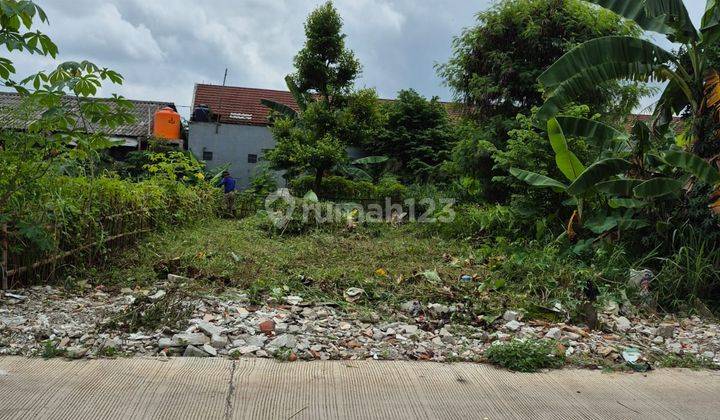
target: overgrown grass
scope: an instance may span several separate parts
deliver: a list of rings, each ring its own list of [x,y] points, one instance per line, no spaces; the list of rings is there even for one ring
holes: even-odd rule
[[[206,223],[153,235],[140,246],[114,257],[102,267],[75,274],[78,278],[116,288],[141,286],[146,287],[173,274],[192,278],[194,286],[218,293],[231,289],[247,294],[253,303],[261,303],[272,297],[281,302],[287,295],[298,295],[309,302],[334,304],[363,312],[367,308],[382,312],[409,300],[461,306],[454,316],[473,321],[482,316],[487,320],[499,316],[509,306],[540,318],[551,318],[557,314],[547,310],[557,301],[568,307],[582,300],[581,287],[591,275],[588,269],[580,270],[554,248],[534,243],[511,244],[503,240],[483,244],[437,236],[416,225],[369,224],[350,231],[341,227],[312,228],[299,235],[280,235],[266,228],[268,224],[261,214],[244,220],[210,220]],[[347,303],[343,292],[352,287],[362,288],[365,292],[357,302]],[[472,277],[472,281],[461,281],[463,275]]]
[[[563,366],[565,362],[564,354],[558,351],[555,343],[547,341],[533,340],[517,340],[509,342],[496,342],[487,349],[484,354],[489,362],[513,371],[524,372],[535,372],[541,369],[550,368],[559,368]]]

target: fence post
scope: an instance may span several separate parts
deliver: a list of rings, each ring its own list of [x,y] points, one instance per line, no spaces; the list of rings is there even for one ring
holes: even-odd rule
[[[6,290],[9,288],[8,279],[8,275],[9,245],[8,230],[7,223],[3,223],[0,233],[2,239],[0,243],[1,253],[0,266],[1,288],[2,290]]]

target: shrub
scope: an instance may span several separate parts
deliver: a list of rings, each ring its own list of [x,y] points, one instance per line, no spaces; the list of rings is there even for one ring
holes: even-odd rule
[[[484,354],[488,361],[492,363],[513,371],[524,372],[535,372],[541,369],[548,368],[559,368],[563,366],[565,362],[564,354],[560,353],[553,343],[544,341],[530,340],[522,341],[517,340],[506,343],[496,342],[487,349]]]
[[[404,198],[407,188],[392,178],[384,178],[377,184],[367,181],[355,181],[339,176],[331,176],[323,179],[320,190],[315,191],[314,184],[314,177],[310,176],[303,176],[292,181],[291,186],[293,193],[297,196],[303,196],[308,192],[312,190],[321,198],[336,200],[384,201],[385,197],[389,197],[394,200],[400,200]]]

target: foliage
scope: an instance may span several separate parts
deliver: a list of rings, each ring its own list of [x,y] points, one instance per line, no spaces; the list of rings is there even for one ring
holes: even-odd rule
[[[544,100],[535,80],[545,69],[578,44],[600,36],[617,35],[640,35],[639,31],[635,25],[622,22],[619,17],[610,12],[589,7],[580,0],[511,0],[496,3],[492,8],[477,15],[478,24],[465,30],[453,43],[453,55],[447,64],[439,66],[439,73],[454,92],[457,99],[466,105],[466,111],[479,120],[486,121],[498,115],[510,120],[520,113],[528,114],[532,107],[541,105]],[[638,96],[644,91],[635,85],[611,84],[597,84],[580,102],[591,104],[594,111],[622,118],[637,104]]]
[[[314,191],[319,197],[336,200],[341,200],[380,201],[384,203],[386,197],[395,200],[404,199],[407,188],[392,178],[382,178],[379,183],[375,184],[369,181],[355,181],[338,176],[331,176],[324,178],[320,187],[315,189],[314,178],[305,176],[295,179],[291,184],[292,191],[298,196],[303,196],[310,191]]]
[[[399,91],[397,100],[385,105],[387,122],[379,134],[364,145],[368,152],[392,157],[396,162],[396,173],[405,180],[426,181],[431,178],[439,165],[448,158],[451,147],[455,141],[446,109],[437,97],[428,100],[413,90]]]
[[[317,93],[323,101],[333,106],[340,100],[349,93],[354,81],[362,69],[353,52],[345,47],[345,36],[342,32],[342,19],[330,0],[314,10],[309,16],[305,25],[306,42],[295,58],[294,64],[297,71],[292,77],[300,92],[308,92]]]
[[[565,362],[564,354],[560,353],[555,345],[549,341],[527,340],[516,340],[506,343],[496,342],[487,349],[484,354],[487,359],[492,363],[508,369],[512,371],[525,372],[535,372],[541,369],[552,368],[559,368],[563,366]]]
[[[714,133],[706,127],[706,114],[714,112],[712,104],[720,104],[714,101],[720,85],[712,83],[714,71],[709,59],[720,35],[720,26],[716,23],[720,5],[713,0],[708,0],[706,13],[702,20],[700,30],[695,28],[682,1],[648,0],[639,1],[636,7],[629,8],[613,0],[594,0],[590,2],[617,13],[646,30],[665,35],[669,41],[683,44],[677,52],[670,52],[648,40],[631,35],[615,36],[598,36],[578,46],[557,61],[539,77],[539,81],[550,94],[538,115],[543,121],[553,116],[582,95],[592,92],[595,86],[611,81],[623,80],[642,81],[668,81],[654,112],[654,130],[660,132],[667,131],[674,115],[686,113],[690,123],[685,134],[696,152],[702,152],[715,140]]]
[[[347,156],[345,148],[349,145],[361,143],[374,133],[375,126],[380,120],[376,93],[371,90],[352,91],[354,81],[360,72],[360,65],[352,52],[346,48],[342,31],[342,20],[330,1],[312,11],[305,25],[306,43],[295,58],[296,73],[285,79],[301,110],[300,114],[267,100],[262,102],[275,111],[272,130],[278,146],[266,155],[274,170],[286,170],[286,177],[291,178],[306,172],[314,173],[316,189],[320,187],[323,176],[333,168],[346,162]]]

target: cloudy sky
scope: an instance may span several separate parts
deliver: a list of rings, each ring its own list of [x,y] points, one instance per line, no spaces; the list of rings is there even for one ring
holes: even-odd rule
[[[47,12],[51,20],[50,27],[41,29],[51,35],[60,48],[59,61],[86,59],[121,72],[126,80],[124,86],[107,88],[102,94],[119,93],[131,99],[166,100],[181,106],[190,104],[194,84],[200,82],[221,84],[225,68],[229,68],[228,85],[284,89],[283,77],[292,71],[292,58],[304,42],[303,23],[307,15],[322,0],[102,0],[36,0]],[[452,97],[436,74],[433,64],[446,61],[449,56],[452,37],[474,22],[474,14],[490,6],[492,0],[335,0],[336,5],[344,19],[348,46],[354,50],[365,68],[358,85],[376,88],[382,97],[393,97],[399,89],[413,88],[427,96],[437,95],[446,100]],[[50,67],[58,63],[39,57],[16,57],[19,76]],[[693,16],[698,21],[704,7],[701,0],[688,0]]]

